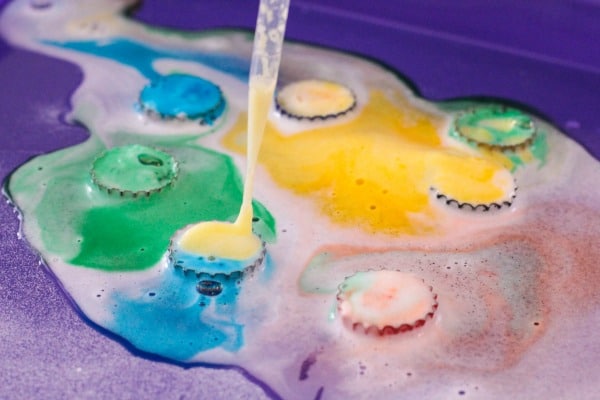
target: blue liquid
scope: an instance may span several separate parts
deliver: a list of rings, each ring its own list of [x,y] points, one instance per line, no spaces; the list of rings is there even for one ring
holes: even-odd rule
[[[160,77],[159,73],[155,71],[152,65],[156,60],[168,58],[179,60],[196,62],[233,76],[243,82],[247,82],[249,71],[249,61],[236,56],[205,52],[184,52],[150,47],[144,44],[126,39],[115,39],[108,42],[86,41],[59,42],[51,41],[45,41],[44,43],[58,47],[75,50],[80,52],[92,54],[97,56],[111,59],[134,68],[150,80],[154,80]]]
[[[244,344],[243,335],[244,326],[237,322],[237,300],[241,287],[233,280],[221,282],[222,292],[215,296],[202,295],[196,289],[197,281],[195,276],[186,276],[170,267],[159,284],[149,288],[137,297],[130,297],[123,293],[118,293],[113,296],[114,304],[114,322],[108,324],[108,328],[132,343],[138,349],[179,361],[186,361],[201,352],[220,347],[227,351],[234,352],[240,349]]]
[[[201,119],[202,123],[212,124],[223,112],[225,108],[225,101],[219,87],[204,79],[190,75],[180,74],[174,74],[162,77],[153,81],[142,90],[140,97],[141,106],[145,109],[157,113],[162,117],[171,118],[182,116],[192,119]]]

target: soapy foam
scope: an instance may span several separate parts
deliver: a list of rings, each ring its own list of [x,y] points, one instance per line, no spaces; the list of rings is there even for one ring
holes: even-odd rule
[[[245,97],[248,88],[233,69],[218,66],[226,58],[230,65],[247,65],[251,45],[243,33],[209,33],[194,40],[150,30],[120,16],[115,2],[65,2],[61,6],[33,13],[28,1],[17,1],[7,7],[0,23],[4,36],[15,45],[71,61],[81,67],[86,77],[72,98],[72,116],[92,133],[87,143],[32,160],[12,176],[8,191],[24,215],[24,235],[42,255],[69,295],[92,321],[118,334],[142,350],[178,361],[240,365],[285,398],[312,398],[321,390],[327,398],[356,397],[453,397],[461,391],[487,398],[550,396],[536,382],[536,376],[557,376],[556,366],[570,365],[546,386],[574,383],[595,365],[575,364],[571,355],[553,350],[592,335],[599,302],[598,250],[593,245],[599,236],[598,163],[545,122],[532,117],[549,151],[542,158],[525,148],[519,160],[467,145],[447,134],[457,112],[415,98],[393,74],[356,57],[298,44],[287,46],[280,75],[282,84],[313,78],[339,82],[356,93],[357,107],[353,114],[329,121],[290,121],[271,113],[256,173],[255,227],[267,242],[268,255],[263,269],[241,283],[231,282],[218,297],[198,293],[196,279],[167,267],[167,243],[179,228],[203,218],[234,221],[242,196],[241,169],[244,165]],[[434,287],[440,304],[432,320],[414,332],[377,339],[346,329],[335,311],[338,286],[355,272],[388,269],[414,274]],[[171,190],[141,200],[114,198],[96,190],[89,174],[92,161],[106,149],[116,145],[142,144],[157,147],[175,158],[181,170]],[[432,198],[429,186],[436,171],[422,167],[417,153],[432,158],[441,172],[456,157],[474,157],[499,171],[512,171],[519,191],[511,207],[494,213],[471,213],[446,207]],[[222,121],[211,127],[151,120],[136,110],[135,103],[151,72],[164,76],[175,71],[192,73],[221,87],[228,107]],[[81,42],[145,43],[157,56],[142,65]],[[395,211],[405,219],[393,229],[384,228],[394,208],[385,200],[392,190],[414,191],[416,202],[398,202]],[[180,318],[145,340],[124,325],[125,320],[142,330],[168,320],[169,314]],[[404,157],[398,165],[409,171],[402,180],[396,168],[387,168],[396,145]],[[106,238],[118,227],[134,226],[125,238],[108,244]],[[496,190],[492,175],[482,180],[481,194]],[[362,147],[390,149],[390,153],[351,152]],[[329,182],[336,182],[337,197],[330,191]],[[392,111],[380,119],[376,112],[384,109]],[[98,253],[85,244],[99,243]],[[382,218],[373,218],[372,204]],[[381,198],[370,196],[376,186]],[[104,223],[105,232],[93,231]],[[65,197],[72,205],[65,211]]]

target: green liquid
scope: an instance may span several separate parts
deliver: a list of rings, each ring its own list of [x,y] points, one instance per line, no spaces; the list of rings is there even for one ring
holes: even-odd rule
[[[18,170],[7,187],[25,215],[32,215],[37,221],[46,250],[67,260],[71,264],[111,271],[129,271],[149,268],[158,262],[168,249],[170,239],[177,230],[189,224],[209,220],[235,220],[242,197],[242,181],[231,159],[227,156],[196,146],[163,148],[163,151],[173,156],[179,166],[178,178],[159,192],[134,197],[131,193],[122,195],[117,191],[108,192],[92,181],[90,172],[94,160],[106,149],[98,141],[90,140],[89,142],[69,149],[38,157]],[[253,206],[257,219],[253,228],[264,240],[274,240],[275,221],[264,207],[254,201]],[[140,163],[135,167],[143,171],[157,167],[152,163]],[[25,229],[30,229],[26,220]],[[130,171],[135,166],[127,166]]]

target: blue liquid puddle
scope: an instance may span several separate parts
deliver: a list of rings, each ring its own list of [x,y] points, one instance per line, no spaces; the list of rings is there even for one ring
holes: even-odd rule
[[[249,71],[249,62],[241,57],[200,51],[194,52],[175,51],[150,47],[144,44],[123,38],[118,38],[108,41],[73,41],[67,42],[43,41],[43,43],[62,48],[74,50],[114,60],[134,68],[150,80],[155,80],[161,76],[153,67],[153,63],[158,60],[167,58],[179,60],[196,62],[231,75],[243,82],[247,82]]]
[[[200,119],[203,123],[212,124],[223,112],[225,108],[225,101],[218,86],[204,79],[190,75],[182,74],[171,74],[154,80],[141,91],[140,100],[142,108],[156,113],[163,117],[172,118],[183,116],[189,119]]]
[[[247,279],[254,279],[263,284],[270,280],[274,272],[274,266],[267,252],[260,271],[255,271],[254,276],[236,279],[220,276],[211,277],[212,283],[219,286],[220,291],[203,291],[210,294],[200,294],[198,286],[204,278],[198,279],[194,273],[185,273],[169,266],[159,278],[143,288],[135,295],[117,292],[112,295],[112,303],[114,319],[102,325],[109,330],[124,338],[139,350],[161,356],[176,361],[187,362],[202,352],[217,348],[221,348],[230,352],[237,352],[245,345],[244,334],[245,326],[239,322],[238,297]],[[265,304],[255,304],[253,308],[259,308],[267,312],[269,307]]]
[[[120,292],[113,295],[114,307],[114,321],[107,323],[108,329],[123,337],[134,345],[138,349],[178,361],[188,361],[198,353],[219,347],[227,351],[236,352],[244,345],[243,334],[244,326],[236,321],[237,313],[237,300],[241,287],[235,280],[221,281],[222,291],[216,296],[201,295],[196,289],[197,279],[192,275],[187,276],[169,267],[162,276],[162,281],[144,290],[140,295],[133,297]]]

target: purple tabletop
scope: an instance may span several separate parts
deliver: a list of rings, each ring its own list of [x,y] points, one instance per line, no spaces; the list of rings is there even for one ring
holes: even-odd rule
[[[401,74],[419,94],[428,99],[439,101],[461,97],[492,97],[519,104],[542,116],[567,133],[598,158],[600,154],[600,26],[600,2],[596,0],[525,2],[514,0],[489,1],[467,0],[448,2],[441,0],[372,1],[292,0],[288,31],[288,38],[353,52],[378,60]],[[201,367],[187,368],[138,354],[129,346],[86,321],[63,295],[58,284],[38,261],[39,257],[18,235],[19,222],[10,205],[3,201],[0,211],[0,398],[22,399],[107,398],[279,398],[276,394],[242,371]],[[0,178],[4,183],[10,172],[33,156],[77,143],[88,137],[83,128],[62,123],[62,117],[69,109],[69,97],[83,77],[75,66],[36,54],[14,49],[0,42],[0,168]],[[253,27],[257,3],[244,0],[164,1],[145,1],[134,13],[133,17],[152,24],[189,30],[219,27]]]

